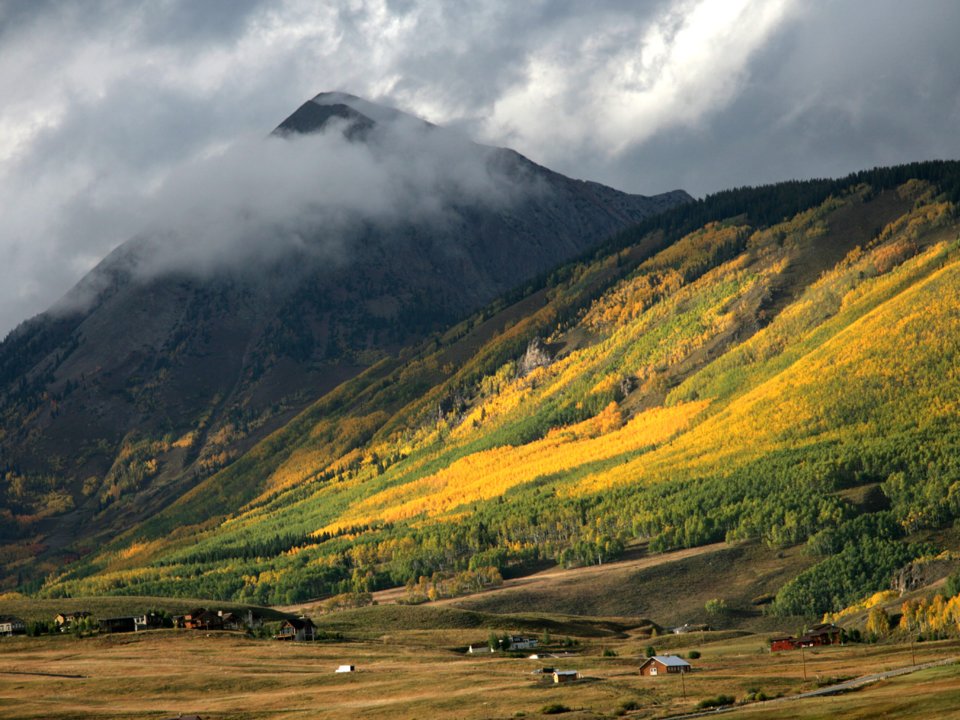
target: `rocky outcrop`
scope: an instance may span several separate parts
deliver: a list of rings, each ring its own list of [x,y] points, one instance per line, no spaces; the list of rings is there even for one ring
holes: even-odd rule
[[[552,355],[539,337],[535,337],[530,342],[523,357],[521,359],[519,365],[519,372],[521,376],[526,376],[536,368],[550,365],[553,361]]]
[[[929,558],[920,558],[911,562],[896,572],[892,580],[891,587],[902,595],[906,593],[929,585],[949,575],[960,567],[960,554],[947,551],[935,557]]]

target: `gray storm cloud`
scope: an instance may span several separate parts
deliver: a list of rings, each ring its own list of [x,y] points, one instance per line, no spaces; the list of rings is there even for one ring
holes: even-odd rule
[[[136,216],[145,220],[139,235],[148,239],[154,250],[138,272],[147,275],[170,270],[201,273],[260,260],[270,260],[296,249],[334,263],[350,257],[350,242],[358,227],[386,228],[399,222],[438,225],[455,219],[455,200],[469,197],[471,202],[499,205],[514,201],[536,187],[499,175],[487,164],[488,150],[444,131],[393,123],[378,126],[367,142],[347,141],[341,123],[333,122],[328,130],[315,134],[246,138],[214,156],[193,161],[173,170],[154,193],[142,200]]]
[[[228,0],[149,2],[6,0],[0,8],[0,332],[47,307],[111,250],[147,228],[168,234],[171,259],[190,258],[202,268],[222,246],[263,247],[255,238],[274,232],[281,242],[297,242],[298,229],[285,212],[304,212],[311,223],[330,216],[338,192],[349,217],[355,192],[367,187],[363,210],[375,214],[430,205],[437,193],[414,199],[402,189],[444,186],[443,168],[420,167],[421,157],[367,158],[361,149],[325,147],[322,139],[307,140],[331,158],[326,167],[310,166],[312,152],[289,152],[283,168],[259,138],[317,90],[341,88],[412,112],[486,143],[509,146],[557,171],[646,195],[680,187],[698,195],[738,185],[845,173],[870,166],[959,155],[955,129],[960,122],[959,4],[951,0],[853,2],[849,0],[605,0],[593,3],[495,0],[458,5],[421,0]],[[298,194],[297,177],[321,193],[312,204]],[[392,178],[387,189],[370,173]],[[467,171],[461,182],[485,182]],[[260,166],[262,174],[245,174],[247,166]]]

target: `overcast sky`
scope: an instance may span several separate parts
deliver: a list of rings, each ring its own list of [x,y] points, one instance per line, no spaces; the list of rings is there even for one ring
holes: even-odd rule
[[[857,169],[922,159],[960,157],[960,41],[960,4],[954,0],[697,0],[437,2],[430,0],[144,0],[0,0],[0,338],[18,322],[48,307],[105,254],[140,229],[152,197],[178,172],[266,134],[305,100],[324,90],[343,90],[393,105],[439,124],[454,125],[479,141],[508,146],[560,172],[646,195],[681,187],[698,196],[727,187],[793,178],[842,175]]]

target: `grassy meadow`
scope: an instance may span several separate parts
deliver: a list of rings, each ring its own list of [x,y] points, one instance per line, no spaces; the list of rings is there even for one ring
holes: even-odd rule
[[[294,644],[252,639],[236,633],[207,633],[169,630],[78,639],[71,637],[9,638],[0,639],[0,718],[146,720],[196,713],[206,720],[249,720],[264,718],[483,718],[539,717],[550,704],[566,707],[565,718],[599,718],[624,713],[629,717],[660,718],[695,710],[699,701],[726,693],[740,700],[759,691],[770,697],[807,691],[830,682],[913,664],[910,645],[854,645],[769,654],[766,636],[728,631],[650,639],[647,628],[621,624],[617,633],[597,634],[587,617],[567,627],[555,618],[542,618],[577,642],[570,656],[552,659],[464,654],[466,643],[484,644],[491,628],[482,624],[459,628],[450,610],[436,610],[439,629],[402,629],[401,613],[410,612],[411,624],[425,626],[432,608],[369,608],[358,624],[356,614],[343,618],[344,641]],[[728,717],[876,717],[890,711],[903,718],[952,717],[960,703],[960,666],[953,664],[883,681],[848,695],[743,707]],[[691,661],[696,670],[685,676],[640,677],[636,671],[646,645],[659,644],[685,656],[697,649],[703,656]],[[960,655],[960,640],[918,643],[914,650],[917,664]],[[560,687],[540,680],[531,671],[544,666],[579,670],[583,680]],[[337,665],[356,664],[356,674],[335,674]],[[517,619],[504,615],[502,631],[515,630]],[[610,625],[594,619],[594,628]]]

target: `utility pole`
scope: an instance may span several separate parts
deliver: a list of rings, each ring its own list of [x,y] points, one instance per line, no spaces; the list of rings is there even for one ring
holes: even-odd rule
[[[801,659],[803,671],[803,678],[805,682],[807,680],[807,676],[805,664],[804,647],[801,643],[800,647],[801,653]]]
[[[686,701],[685,684],[685,670],[682,666],[680,669],[682,689],[683,700]]]

